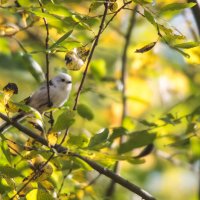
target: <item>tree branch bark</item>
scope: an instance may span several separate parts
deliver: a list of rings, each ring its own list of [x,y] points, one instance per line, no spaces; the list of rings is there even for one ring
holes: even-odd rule
[[[146,191],[116,174],[109,170],[110,169],[105,168],[97,163],[84,156],[82,156],[76,153],[72,152],[68,152],[67,148],[64,147],[60,145],[56,145],[52,147],[49,148],[51,148],[55,150],[59,153],[62,153],[71,156],[79,158],[84,161],[88,164],[95,170],[116,182],[117,183],[131,191],[140,196],[142,199],[147,200],[155,200],[155,198],[150,194]],[[23,126],[17,122],[16,121],[12,121],[6,116],[0,112],[0,118],[1,118],[8,123],[32,138],[44,145],[48,147],[49,147],[49,145],[47,140],[46,140],[42,137],[38,135],[29,129]]]

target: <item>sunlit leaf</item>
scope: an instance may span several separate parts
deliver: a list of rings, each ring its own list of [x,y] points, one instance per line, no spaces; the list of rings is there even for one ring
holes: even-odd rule
[[[89,11],[90,12],[92,12],[99,8],[99,7],[103,5],[103,2],[100,2],[99,0],[95,0],[90,4]]]
[[[52,146],[53,146],[57,143],[58,137],[58,133],[56,132],[52,132],[48,133],[47,137],[48,143]]]
[[[12,24],[14,25],[0,25],[0,36],[12,36],[16,34],[19,30],[19,29],[16,25]]]
[[[193,48],[199,46],[200,46],[200,43],[198,42],[184,42],[186,43],[182,43],[173,45],[174,47],[179,48],[188,49]]]
[[[72,34],[73,30],[71,30],[69,31],[59,38],[54,44],[49,47],[49,49],[52,49],[56,47],[65,40]]]
[[[10,151],[8,147],[7,141],[5,139],[3,135],[1,135],[1,138],[2,140],[0,144],[1,149],[8,162],[11,164],[12,159],[11,156]]]
[[[22,57],[26,63],[25,65],[24,65],[27,69],[33,76],[38,82],[42,82],[45,81],[45,76],[41,66],[40,66],[36,60],[34,60],[32,56],[28,54],[22,54]]]
[[[127,130],[123,127],[117,127],[119,128],[114,128],[109,138],[109,142],[110,140],[111,142],[115,139],[122,136],[127,134]]]
[[[92,120],[94,117],[92,110],[90,108],[84,104],[79,104],[77,107],[77,111],[80,116],[88,120]]]
[[[145,16],[148,21],[153,25],[157,24],[156,23],[154,18],[152,14],[146,10],[145,9],[144,14]]]
[[[67,109],[65,109],[58,117],[54,125],[52,130],[55,132],[56,132],[66,129],[72,125],[75,121],[74,116],[75,118],[75,112],[71,110]]]
[[[172,11],[182,10],[186,8],[190,8],[196,5],[196,3],[192,3],[193,2],[189,3],[172,3],[165,6],[161,8],[160,13],[161,14],[165,12]]]
[[[37,200],[53,200],[55,199],[51,196],[53,195],[50,195],[47,191],[42,189],[38,189],[37,192]]]
[[[88,171],[90,171],[94,169],[88,164],[82,160],[78,158],[74,157],[73,159],[75,163],[81,167],[82,168]]]
[[[156,134],[151,133],[150,135],[148,132],[144,131],[137,131],[139,132],[134,132],[132,133],[130,138],[125,142],[121,144],[118,150],[118,153],[121,154],[128,152],[134,149],[135,148],[141,147],[152,143],[155,139],[156,138]]]
[[[95,146],[103,143],[107,140],[109,132],[109,131],[107,128],[105,129],[101,132],[93,136],[90,140],[90,142],[88,146],[89,148],[93,148]]]
[[[150,43],[139,49],[137,49],[136,48],[135,53],[143,53],[149,51],[155,46],[157,42],[154,42]]]
[[[11,167],[7,165],[0,165],[0,173],[1,173],[7,176],[8,177],[12,178],[16,177],[21,176],[21,172],[17,170],[16,169]]]
[[[78,147],[86,147],[89,141],[89,139],[85,134],[81,134],[77,136],[75,135],[70,135],[68,141],[67,139],[67,144],[72,145],[74,145]]]

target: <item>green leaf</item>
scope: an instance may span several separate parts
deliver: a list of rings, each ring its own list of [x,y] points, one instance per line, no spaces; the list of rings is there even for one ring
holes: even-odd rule
[[[72,145],[74,145],[80,147],[86,147],[88,143],[89,139],[88,138],[85,134],[81,134],[77,136],[74,135],[70,135],[68,141],[67,139],[67,144]]]
[[[1,174],[8,176],[6,177],[12,178],[16,177],[21,176],[21,173],[14,168],[13,168],[8,165],[1,165],[0,168],[0,173],[3,173]]]
[[[128,152],[134,149],[134,148],[138,148],[152,143],[155,139],[156,138],[156,134],[151,133],[150,135],[147,131],[138,131],[136,132],[131,133],[130,137],[127,142],[124,143],[120,145],[119,150],[118,148],[118,153],[121,154]]]
[[[93,147],[103,143],[106,142],[108,137],[109,131],[106,127],[103,131],[93,136],[90,140],[90,142],[88,146],[89,148],[93,148]]]
[[[77,111],[80,116],[88,120],[92,120],[94,117],[92,110],[90,108],[84,104],[79,104],[77,107]]]
[[[145,9],[144,14],[146,18],[152,25],[156,25],[155,19],[154,18],[152,14],[146,10]]]
[[[175,48],[179,48],[188,49],[193,48],[199,46],[200,46],[200,42],[184,42],[186,43],[182,43],[173,45]]]
[[[20,4],[20,6],[24,7],[28,7],[32,5],[32,4],[31,0],[20,0],[16,1]]]
[[[74,157],[73,160],[75,163],[76,164],[85,170],[90,171],[94,169],[88,164],[82,160],[76,157]]]
[[[169,4],[161,8],[160,13],[161,14],[165,12],[172,11],[178,11],[182,10],[186,8],[190,8],[196,5],[196,3],[171,3],[173,4]]]
[[[90,12],[94,11],[99,8],[99,7],[103,5],[104,2],[101,2],[97,0],[94,1],[90,4],[89,11]]]
[[[190,144],[190,137],[182,139],[176,141],[173,143],[169,144],[169,146],[176,147],[184,148],[188,145]]]
[[[153,3],[153,0],[132,0],[136,3],[138,3],[142,5],[145,4]]]
[[[71,12],[66,8],[68,7],[65,7],[60,4],[55,4],[52,2],[48,2],[48,3],[44,5],[44,6],[49,13],[55,14],[63,17],[64,15],[64,17],[69,16],[71,16]]]
[[[118,128],[114,128],[112,133],[109,138],[109,141],[112,142],[113,142],[113,140],[117,138],[127,134],[127,130],[123,127],[116,127]]]
[[[73,30],[71,30],[69,31],[59,38],[54,44],[49,47],[49,49],[52,49],[56,47],[65,40],[72,34]]]
[[[45,81],[45,76],[41,66],[35,61],[31,55],[25,53],[23,54],[22,55],[23,61],[25,62],[24,67],[26,67],[26,68],[33,76],[38,82],[42,82]]]
[[[9,163],[11,164],[12,159],[11,158],[11,154],[6,141],[3,135],[1,135],[2,140],[0,145],[1,147],[2,152],[6,158]]]
[[[60,114],[57,119],[53,127],[52,131],[58,132],[59,131],[69,128],[75,121],[74,116],[75,118],[75,112],[71,110],[67,109],[63,110],[63,113]]]
[[[144,125],[150,127],[156,127],[158,125],[155,123],[149,122],[146,120],[140,120],[139,122]]]
[[[53,199],[52,195],[49,194],[46,190],[38,189],[37,194],[37,200],[54,200],[54,197]]]

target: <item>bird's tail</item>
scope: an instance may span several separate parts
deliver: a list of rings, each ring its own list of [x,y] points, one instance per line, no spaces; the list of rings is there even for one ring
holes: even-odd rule
[[[7,122],[5,122],[1,125],[0,126],[0,134],[4,132],[13,125],[9,125],[11,124]],[[11,118],[10,121],[20,121],[24,118],[25,114],[23,113],[19,113],[19,114]]]

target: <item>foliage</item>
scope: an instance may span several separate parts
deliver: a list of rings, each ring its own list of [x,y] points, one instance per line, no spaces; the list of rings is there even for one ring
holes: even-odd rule
[[[5,114],[9,117],[15,116],[19,110],[33,114],[19,123],[48,141],[48,145],[43,145],[35,138],[31,138],[12,126],[0,135],[0,199],[105,199],[110,183],[104,176],[97,176],[93,166],[73,153],[83,156],[103,166],[103,169],[113,169],[117,162],[121,163],[121,176],[149,191],[156,199],[197,199],[197,184],[195,167],[199,164],[200,150],[199,129],[200,119],[199,87],[200,81],[199,58],[200,42],[194,28],[194,23],[189,22],[188,12],[196,4],[177,0],[171,1],[135,0],[127,1],[117,0],[97,1],[71,0],[65,1],[49,0],[0,0],[0,112]],[[28,106],[21,100],[30,95],[45,79],[45,74],[51,78],[60,71],[68,73],[73,77],[73,90],[67,103],[60,108],[51,108],[45,113],[41,114],[36,110]],[[112,195],[117,199],[130,199],[134,194],[122,188],[118,188]],[[53,147],[60,144],[72,154],[56,152]],[[126,33],[126,29],[133,22],[133,33]],[[175,18],[179,18],[178,25],[173,25]],[[80,58],[74,61],[74,55]],[[132,22],[131,15],[136,16]],[[70,61],[76,62],[69,66]],[[131,40],[127,43],[129,34]],[[181,182],[190,183],[185,185]]]

